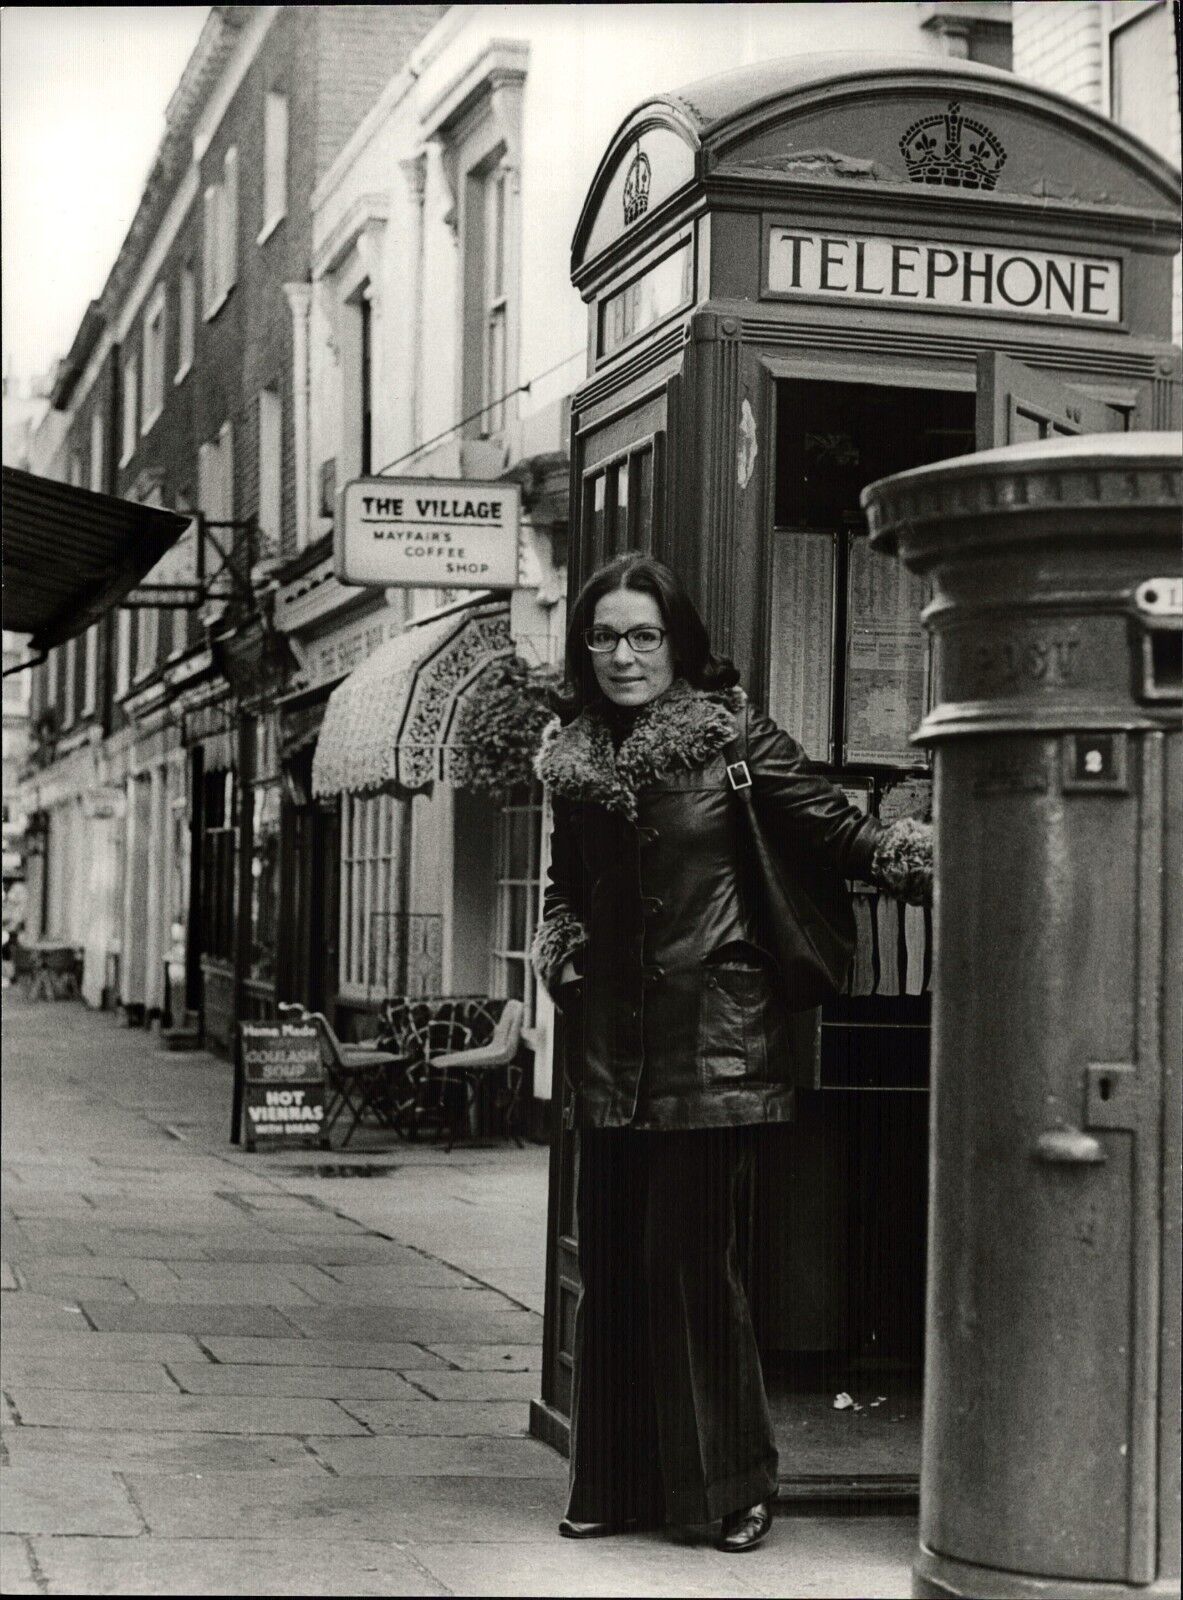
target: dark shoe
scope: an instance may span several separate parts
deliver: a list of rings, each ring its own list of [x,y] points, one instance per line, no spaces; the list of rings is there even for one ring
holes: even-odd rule
[[[614,1522],[589,1522],[577,1521],[564,1517],[560,1522],[558,1530],[562,1537],[573,1539],[591,1538],[609,1536],[637,1530],[640,1524],[637,1518]]]
[[[729,1514],[722,1519],[721,1532],[715,1548],[727,1553],[741,1553],[755,1548],[766,1538],[773,1524],[769,1502],[762,1502]]]

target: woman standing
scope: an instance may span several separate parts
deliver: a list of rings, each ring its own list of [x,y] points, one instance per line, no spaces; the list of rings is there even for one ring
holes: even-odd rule
[[[536,972],[566,1015],[573,1120],[579,1136],[577,1208],[582,1289],[577,1312],[569,1501],[559,1532],[570,1538],[721,1520],[718,1547],[731,1553],[755,1548],[769,1532],[778,1456],[735,1239],[737,1203],[751,1177],[756,1126],[792,1119],[793,1021],[778,999],[778,977],[757,928],[758,873],[726,767],[745,754],[760,823],[788,848],[917,900],[928,891],[931,839],[922,823],[878,824],[808,767],[800,747],[747,704],[734,666],[712,654],[704,625],[677,575],[653,558],[631,555],[616,559],[589,578],[572,611],[565,650],[570,699],[544,736],[536,767],[552,798],[554,822],[548,888],[533,953]]]

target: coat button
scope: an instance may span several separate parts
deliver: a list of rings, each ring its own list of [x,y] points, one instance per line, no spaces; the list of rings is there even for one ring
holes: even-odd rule
[[[639,841],[643,844],[647,844],[655,842],[659,838],[658,830],[648,826],[644,826],[637,829],[637,834]]]
[[[658,965],[645,967],[643,970],[643,980],[647,983],[653,983],[659,980],[664,974],[664,968]]]
[[[659,898],[651,896],[645,896],[642,901],[643,912],[647,915],[653,915],[659,912],[662,908],[664,902]]]

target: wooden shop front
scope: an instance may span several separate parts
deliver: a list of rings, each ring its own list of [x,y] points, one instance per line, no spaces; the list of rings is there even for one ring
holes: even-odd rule
[[[860,805],[883,817],[926,811],[931,789],[926,753],[909,743],[931,697],[921,583],[868,547],[859,491],[883,475],[993,445],[1066,433],[1179,426],[1179,352],[1170,345],[1171,259],[1178,246],[1178,175],[1141,142],[1073,103],[995,70],[934,58],[851,55],[791,59],[731,73],[640,105],[609,144],[592,183],[573,243],[572,278],[589,307],[588,376],[572,403],[570,595],[605,558],[624,550],[650,550],[685,576],[719,648],[735,660],[750,693]],[[858,891],[859,951],[848,992],[825,1012],[821,1072],[791,1128],[766,1130],[749,1244],[753,1294],[788,1493],[911,1500],[918,1476],[926,1206],[930,933],[928,914]],[[533,1431],[565,1445],[578,1274],[574,1228],[576,1142],[557,1117],[552,1154],[545,1361]],[[1051,671],[1048,663],[1015,661],[1014,671]]]

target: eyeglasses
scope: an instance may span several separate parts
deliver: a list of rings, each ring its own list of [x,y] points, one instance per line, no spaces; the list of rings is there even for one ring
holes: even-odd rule
[[[635,654],[650,653],[659,649],[665,638],[667,630],[656,626],[643,625],[631,628],[620,634],[613,629],[599,626],[586,629],[584,635],[586,646],[593,653],[613,653],[623,637]]]

